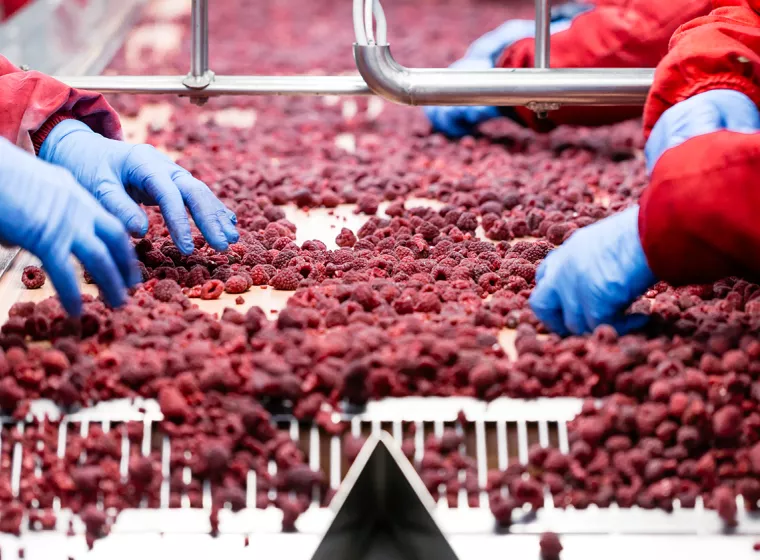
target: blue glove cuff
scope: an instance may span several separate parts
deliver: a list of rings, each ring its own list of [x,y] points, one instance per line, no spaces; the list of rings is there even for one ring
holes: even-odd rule
[[[59,164],[56,160],[56,148],[65,137],[75,132],[81,131],[94,132],[84,123],[74,119],[67,119],[56,125],[50,132],[43,143],[38,154],[41,159],[50,163]]]
[[[747,96],[741,92],[729,89],[717,89],[701,93],[675,104],[662,114],[655,125],[645,146],[645,155],[648,173],[650,173],[661,156],[667,150],[677,146],[694,137],[722,130],[744,133],[755,133],[760,131],[760,113],[754,102]]]

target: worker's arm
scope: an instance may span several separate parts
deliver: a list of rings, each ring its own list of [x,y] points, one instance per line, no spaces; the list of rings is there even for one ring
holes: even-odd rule
[[[680,28],[672,38],[669,52],[657,68],[653,85],[644,112],[644,133],[648,136],[663,113],[676,104],[703,92],[719,89],[728,89],[740,92],[749,97],[757,106],[760,102],[760,4],[757,0],[715,0],[716,8],[708,15],[694,20]]]
[[[760,155],[760,112],[748,97],[736,91],[723,89],[708,91],[676,104],[663,114],[649,137],[645,151],[652,178],[639,207],[629,209],[576,232],[560,247],[549,254],[537,271],[535,289],[529,301],[539,319],[555,332],[581,334],[603,323],[613,325],[620,333],[643,324],[642,317],[623,315],[629,304],[659,278],[677,284],[705,282],[734,274],[757,273],[760,266],[752,260],[760,246],[760,231],[755,214],[760,200],[753,185],[755,173],[760,172],[757,162]]]
[[[120,141],[121,131],[118,117],[99,93],[77,90],[37,72],[23,72],[0,55],[0,135],[19,146],[38,153],[42,159],[68,169],[82,186],[88,189],[106,209],[119,218],[132,234],[140,236],[147,234],[148,219],[137,203],[154,204],[160,206],[173,240],[182,252],[188,254],[194,250],[190,226],[185,207],[189,209],[197,225],[210,245],[216,250],[224,250],[239,237],[235,229],[236,216],[211,193],[208,187],[149,145],[131,145]]]
[[[0,241],[6,245],[20,246],[36,255],[41,261],[59,295],[63,306],[71,315],[80,315],[82,305],[77,275],[72,265],[71,256],[76,257],[99,285],[107,302],[115,307],[126,302],[126,289],[142,280],[134,251],[126,232],[118,220],[101,207],[93,197],[79,185],[67,170],[47,163],[16,147],[6,139],[0,138]]]
[[[471,44],[463,58],[452,64],[449,68],[463,70],[486,70],[494,68],[497,58],[507,46],[526,37],[532,37],[535,32],[535,23],[531,20],[510,20],[482,36]],[[423,108],[430,122],[434,131],[442,133],[451,138],[458,138],[474,133],[478,125],[491,119],[501,117],[503,112],[498,107],[484,106],[429,106]],[[569,3],[557,7],[552,10],[552,19],[549,32],[556,34],[567,28],[574,17],[592,8],[592,5]]]
[[[0,55],[0,136],[28,151],[38,151],[50,130],[64,119],[76,119],[85,123],[94,130],[110,138],[121,138],[121,129],[118,117],[102,96],[98,93],[74,89],[50,77],[35,71],[23,71],[12,64],[4,57]]]
[[[658,68],[645,111],[646,154],[652,173],[651,184],[642,196],[639,223],[642,243],[652,268],[659,277],[675,284],[710,281],[729,275],[760,277],[760,266],[755,258],[760,242],[757,212],[760,202],[756,188],[760,156],[760,117],[757,106],[760,101],[760,21],[757,1],[721,1],[711,14],[682,27],[673,38],[670,52]],[[713,120],[709,127],[695,126],[694,121]]]
[[[607,0],[598,4],[594,9],[575,18],[568,29],[552,35],[550,45],[550,65],[554,68],[618,68],[655,67],[667,53],[669,40],[679,26],[710,12],[711,4],[709,0],[634,0],[612,1]],[[550,112],[547,119],[537,119],[534,112],[524,107],[514,108],[519,120],[525,125],[538,130],[548,130],[561,124],[595,126],[614,123],[641,115],[641,107],[567,107]],[[511,68],[533,68],[535,40],[527,37],[508,46],[498,59],[497,66]]]

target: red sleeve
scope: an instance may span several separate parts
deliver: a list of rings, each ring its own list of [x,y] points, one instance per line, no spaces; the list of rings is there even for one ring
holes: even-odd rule
[[[23,72],[0,55],[0,135],[21,147],[31,151],[36,148],[35,153],[53,126],[66,118],[74,118],[82,121],[95,131],[113,139],[121,139],[121,129],[118,117],[115,112],[99,93],[74,89],[50,77],[35,71]]]
[[[667,53],[669,39],[678,27],[696,17],[706,15],[711,9],[710,0],[608,0],[599,2],[592,11],[579,15],[567,30],[551,35],[550,65],[555,68],[616,68],[655,67]],[[534,112],[524,107],[515,108],[527,126],[539,130],[548,130],[560,124],[598,126],[613,123],[642,115],[640,106],[606,107],[565,106],[556,111],[550,112],[547,119],[537,120]],[[497,63],[498,67],[519,68],[532,68],[534,63],[534,39],[526,39],[514,43],[503,52]]]
[[[696,137],[664,152],[653,169],[650,184],[640,200],[639,233],[648,264],[657,277],[675,285],[711,282],[727,276],[741,276],[760,280],[760,221],[758,215],[760,200],[757,178],[760,174],[760,134],[744,134],[727,131],[719,131]]]
[[[759,0],[715,0],[716,9],[707,16],[699,18],[680,28],[671,40],[670,51],[657,69],[653,86],[644,111],[644,132],[647,137],[662,113],[675,104],[702,92],[717,89],[733,89],[748,95],[756,104],[760,103],[760,17],[757,12],[760,4]]]

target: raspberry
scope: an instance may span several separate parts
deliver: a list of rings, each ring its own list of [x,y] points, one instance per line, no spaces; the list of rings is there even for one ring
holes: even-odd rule
[[[224,287],[224,291],[231,294],[238,294],[243,293],[248,290],[249,286],[248,281],[243,276],[237,275],[233,275],[225,282]]]
[[[713,491],[712,498],[713,506],[717,511],[721,519],[727,527],[734,527],[738,524],[736,519],[737,511],[736,498],[733,491],[728,486],[720,486]]]
[[[544,560],[556,560],[558,559],[563,548],[560,542],[559,536],[555,533],[551,532],[544,532],[541,536],[539,541],[541,558]]]
[[[191,268],[188,274],[185,279],[185,286],[190,287],[201,286],[210,279],[210,274],[207,268],[200,265],[196,265]]]
[[[175,294],[181,293],[181,288],[174,280],[170,279],[159,280],[153,289],[153,295],[158,301],[169,302]]]
[[[268,285],[270,279],[269,275],[263,265],[255,265],[250,273],[251,280],[252,286],[263,286]]]
[[[224,284],[221,280],[214,279],[205,283],[202,287],[200,297],[204,300],[211,300],[218,299],[224,291]]]
[[[478,281],[478,285],[485,291],[490,294],[492,294],[499,290],[502,282],[500,277],[494,273],[491,272],[481,275]]]
[[[379,206],[380,199],[374,195],[368,194],[360,196],[357,202],[357,211],[368,215],[372,215],[376,214]]]
[[[457,220],[456,225],[459,229],[466,232],[469,231],[473,231],[477,229],[478,223],[476,215],[470,212],[463,212]]]
[[[544,241],[539,241],[532,244],[521,254],[521,257],[534,264],[535,264],[544,259],[553,248],[550,244]]]
[[[241,305],[245,303],[245,299],[241,296],[239,296],[235,299],[235,302],[237,305]]]
[[[417,302],[414,308],[415,312],[430,313],[440,313],[442,306],[438,296],[434,293],[423,293],[418,297]]]
[[[555,245],[559,245],[571,235],[573,231],[577,229],[577,225],[567,222],[563,223],[558,223],[549,227],[546,234],[547,240]]]
[[[292,291],[297,289],[302,277],[294,269],[285,269],[277,272],[270,280],[270,284],[275,290]]]
[[[275,268],[280,269],[286,268],[288,264],[293,259],[298,256],[296,252],[289,250],[284,250],[279,252],[272,263]]]
[[[45,284],[46,276],[41,268],[34,266],[28,266],[24,268],[22,275],[22,282],[26,289],[37,289],[41,287]]]
[[[356,243],[357,239],[352,231],[346,228],[342,228],[340,232],[336,237],[335,242],[338,247],[353,247]]]

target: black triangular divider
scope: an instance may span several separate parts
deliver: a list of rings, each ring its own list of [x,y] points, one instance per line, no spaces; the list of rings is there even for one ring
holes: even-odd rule
[[[330,505],[337,514],[311,560],[458,560],[456,555],[432,516],[435,503],[421,480],[390,434],[382,431],[368,439]]]

